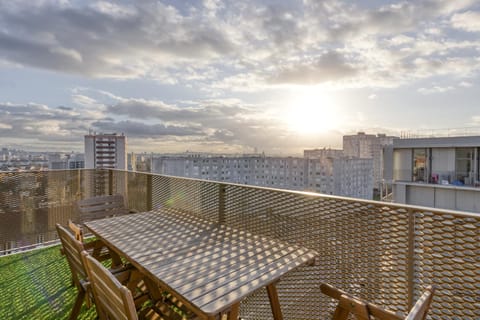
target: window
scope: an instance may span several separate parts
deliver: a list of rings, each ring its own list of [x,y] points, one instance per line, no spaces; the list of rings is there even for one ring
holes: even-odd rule
[[[413,175],[412,179],[413,181],[422,182],[426,181],[425,176],[426,178],[426,149],[413,149]]]
[[[474,148],[457,148],[455,151],[455,164],[456,176],[455,174],[456,180],[452,183],[461,185],[465,184],[470,185],[473,183],[473,160]]]

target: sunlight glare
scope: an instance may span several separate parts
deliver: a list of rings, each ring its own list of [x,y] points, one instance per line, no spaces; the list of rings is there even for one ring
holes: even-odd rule
[[[289,105],[289,109],[286,120],[290,129],[301,134],[309,134],[322,133],[337,128],[339,116],[336,111],[335,105],[332,99],[328,94],[317,89],[318,90],[307,90],[300,92],[293,96]]]

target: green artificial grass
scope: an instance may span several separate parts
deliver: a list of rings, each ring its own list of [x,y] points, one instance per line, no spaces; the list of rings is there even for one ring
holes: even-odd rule
[[[28,252],[0,257],[0,319],[67,319],[72,308],[78,291],[72,284],[70,271],[65,257],[60,254],[59,245],[47,248],[39,249]],[[87,310],[84,303],[78,319],[96,319],[95,306]]]

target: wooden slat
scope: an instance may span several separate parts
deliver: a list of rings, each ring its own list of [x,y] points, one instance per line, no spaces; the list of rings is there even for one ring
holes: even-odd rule
[[[210,317],[227,310],[253,291],[269,284],[291,270],[314,259],[316,253],[305,249],[230,228],[184,214],[174,215],[169,212],[157,211],[88,222],[85,225],[95,234],[128,259],[141,271],[155,279],[160,285],[173,293],[190,308]]]
[[[220,258],[208,260],[204,259],[201,264],[194,265],[187,259],[181,262],[186,268],[191,265],[190,269],[194,275],[197,271],[196,266],[202,267],[202,264],[209,273],[208,277],[203,279],[197,278],[194,282],[190,281],[186,281],[181,277],[169,283],[176,290],[180,291],[187,290],[185,287],[186,283],[190,287],[197,286],[201,292],[208,289],[214,285],[221,286],[223,282],[234,281],[236,277],[241,277],[244,273],[248,273],[250,269],[259,269],[266,266],[268,262],[272,262],[281,257],[289,251],[277,250],[279,251],[269,253],[268,255],[264,254],[250,255],[250,259],[243,259],[243,262],[239,261],[242,257],[248,256],[248,251],[245,250],[243,254],[239,253],[236,258],[231,259],[235,263],[231,264],[230,263],[228,268],[222,268],[222,264],[230,259],[230,252],[226,252]],[[166,279],[169,275],[171,280],[175,275],[175,271],[171,269],[170,270],[163,268],[164,272],[158,271],[154,272],[162,279]],[[223,263],[216,263],[217,259],[223,259]],[[232,248],[233,253],[237,251]],[[290,254],[293,250],[291,248]]]
[[[227,274],[233,272],[244,267],[258,262],[256,255],[260,253],[263,249],[269,250],[273,253],[280,251],[284,246],[275,246],[260,248],[250,247],[235,251],[231,250],[232,244],[226,243],[219,247],[218,243],[212,250],[212,255],[206,255],[210,252],[205,252],[205,257],[198,256],[199,260],[195,260],[178,268],[178,273],[174,272],[170,275],[165,275],[162,279],[170,283],[179,290],[183,290],[182,285],[186,284],[190,286],[199,286],[214,280]],[[215,272],[212,272],[212,268],[215,268]],[[156,269],[151,270],[156,272]]]
[[[303,255],[295,257],[295,259],[280,265],[275,268],[269,268],[265,270],[265,273],[258,273],[254,270],[247,276],[245,276],[244,281],[232,282],[231,283],[199,297],[191,302],[195,304],[197,305],[208,314],[214,314],[223,309],[225,305],[230,305],[240,300],[247,295],[252,293],[259,288],[263,287],[267,284],[276,280],[283,275],[299,266],[309,262],[316,256],[312,253],[308,253]]]
[[[123,196],[118,194],[114,195],[100,196],[84,199],[77,202],[81,205],[85,205],[88,206],[106,202],[121,202],[123,206]]]
[[[426,319],[428,308],[429,310],[430,306],[433,296],[435,289],[433,286],[429,286],[427,289],[416,303],[407,316],[405,320],[422,320]]]
[[[96,197],[80,200],[76,202],[75,207],[79,215],[83,221],[93,219],[98,219],[111,216],[118,215],[124,215],[129,213],[129,210],[125,206],[124,200],[122,195],[113,195],[107,196]]]
[[[404,318],[402,317],[392,312],[393,311],[386,310],[372,303],[367,303],[370,314],[376,318],[384,320],[400,320]],[[340,301],[342,296],[344,300],[351,295],[343,291],[328,284],[324,283],[320,285],[321,292],[339,301]],[[334,319],[342,319],[349,315],[349,310],[344,308],[340,304],[336,309]],[[358,301],[359,299],[354,298]]]
[[[106,269],[101,264],[86,253],[85,251],[82,256],[83,260],[88,267],[87,270],[91,282],[97,308],[100,313],[106,312],[110,318],[117,319],[137,319],[136,311],[132,296],[129,290],[122,286],[118,280]]]

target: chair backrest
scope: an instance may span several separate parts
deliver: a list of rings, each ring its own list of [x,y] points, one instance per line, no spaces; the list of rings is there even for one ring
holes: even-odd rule
[[[416,303],[408,315],[405,320],[422,320],[426,319],[427,314],[430,307],[431,301],[432,301],[435,289],[433,286],[429,286],[427,289],[417,301]]]
[[[63,248],[63,252],[65,255],[71,271],[73,280],[77,287],[81,287],[80,280],[87,278],[87,276],[81,255],[81,253],[84,249],[83,244],[74,238],[72,234],[59,224],[56,224],[56,229],[62,244]]]
[[[117,194],[115,195],[111,195],[95,197],[77,201],[75,205],[75,208],[81,220],[81,222],[86,221],[120,215],[128,214],[130,212],[125,206],[123,195]]]
[[[86,252],[86,251],[82,251],[82,258],[84,262],[94,297],[95,302],[100,319],[124,319],[129,320],[138,319],[134,302],[131,292],[116,279],[105,267],[92,257]]]
[[[73,234],[76,240],[83,243],[84,241],[84,237],[83,230],[81,226],[73,222],[69,219],[68,222],[68,226],[69,228]]]
[[[360,320],[369,320],[373,317],[379,320],[425,320],[434,293],[434,289],[431,285],[416,303],[406,318],[390,311],[382,308],[372,303],[367,302],[352,296],[349,294],[328,284],[321,284],[321,291],[325,294],[339,301],[338,302],[332,320],[344,320],[348,319],[350,314]]]

